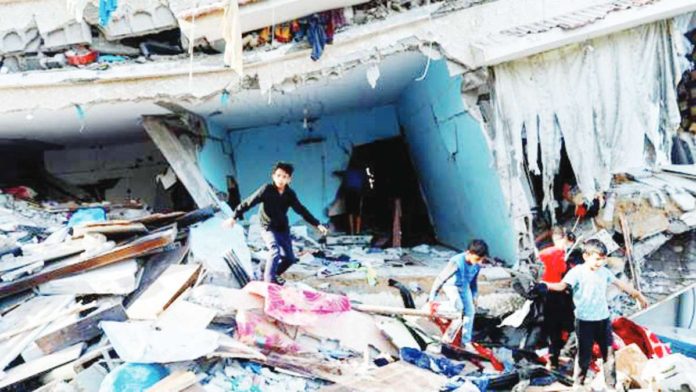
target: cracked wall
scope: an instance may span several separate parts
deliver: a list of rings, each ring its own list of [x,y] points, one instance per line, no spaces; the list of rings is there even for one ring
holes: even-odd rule
[[[270,169],[275,162],[282,160],[292,162],[296,168],[292,185],[297,192],[300,199],[311,212],[321,220],[328,220],[327,208],[334,200],[342,179],[332,174],[336,171],[344,170],[347,166],[353,146],[369,143],[378,140],[399,136],[399,129],[395,107],[390,105],[368,110],[335,114],[322,117],[313,122],[311,131],[304,130],[302,121],[229,132],[229,138],[232,150],[235,176],[238,182],[242,198],[248,196],[261,185],[270,181]],[[294,222],[302,219],[292,212],[289,221]],[[318,140],[315,142],[298,145],[302,140]],[[247,219],[254,213],[255,209],[245,215]]]
[[[472,238],[483,238],[489,244],[493,256],[502,258],[511,264],[516,261],[516,251],[510,217],[492,155],[479,122],[465,110],[460,91],[461,77],[450,77],[445,60],[431,63],[426,78],[422,81],[414,81],[401,95],[398,105],[399,120],[405,131],[406,138],[438,239],[443,243],[464,249]]]

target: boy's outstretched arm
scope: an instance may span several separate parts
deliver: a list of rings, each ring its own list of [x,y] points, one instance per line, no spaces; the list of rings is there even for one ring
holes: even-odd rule
[[[623,291],[630,295],[633,299],[637,301],[644,310],[649,304],[647,300],[642,293],[634,288],[631,284],[617,279],[612,283]]]
[[[328,229],[320,223],[320,221],[312,215],[310,211],[300,202],[296,195],[294,195],[291,205],[292,209],[298,214],[306,221],[319,230],[322,235],[328,235]]]

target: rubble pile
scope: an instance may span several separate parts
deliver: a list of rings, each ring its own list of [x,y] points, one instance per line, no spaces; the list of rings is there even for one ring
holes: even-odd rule
[[[665,245],[671,241],[684,242],[684,237],[690,235],[696,227],[696,176],[691,165],[668,165],[656,170],[635,170],[616,176],[610,190],[596,199],[593,203],[585,202],[580,194],[573,195],[573,204],[588,209],[580,218],[577,213],[562,224],[568,229],[574,228],[579,243],[590,238],[596,238],[604,242],[609,252],[608,266],[619,278],[632,281],[652,302],[657,302],[672,293],[695,282],[696,275],[692,274],[685,265],[676,262],[681,258],[675,258],[675,253],[688,256],[690,249],[685,250],[683,245],[675,245],[680,252],[671,252]],[[632,301],[617,291],[613,301],[614,315],[632,314],[636,310]],[[660,253],[669,252],[670,261],[663,263]],[[668,271],[680,271],[673,277]]]
[[[474,352],[453,346],[444,338],[449,321],[462,317],[455,307],[443,303],[439,310],[415,306],[411,296],[427,288],[388,282],[402,296],[403,306],[385,306],[380,303],[361,303],[338,291],[319,291],[299,281],[280,286],[253,280],[257,273],[238,260],[228,260],[230,269],[242,268],[224,278],[210,272],[207,263],[193,253],[192,233],[215,218],[211,208],[185,213],[152,214],[142,207],[105,203],[83,204],[40,204],[3,195],[2,220],[4,256],[0,260],[0,368],[0,389],[58,391],[122,391],[131,390],[180,391],[353,390],[359,384],[360,388],[450,390],[465,386],[471,390],[485,390],[488,385],[515,385],[521,372],[548,381],[540,358],[535,355],[521,366],[512,360],[512,350],[478,345]],[[371,249],[371,236],[332,236],[319,243],[302,226],[293,228],[298,253],[314,275],[330,281],[331,275],[346,269],[383,283],[385,278],[365,272],[435,260],[439,267],[455,252],[439,246],[422,245],[411,249]],[[520,302],[508,294],[506,307],[496,307],[498,293],[491,293],[490,308],[497,317],[513,311]],[[255,236],[257,221],[247,231],[253,259],[264,260],[264,251]],[[509,282],[510,275],[500,267],[487,267],[484,279]]]

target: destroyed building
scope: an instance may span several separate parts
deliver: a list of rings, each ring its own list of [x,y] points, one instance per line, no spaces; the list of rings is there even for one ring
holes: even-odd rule
[[[582,237],[598,236],[614,247],[614,272],[641,286],[654,304],[696,283],[696,271],[688,265],[696,201],[692,105],[694,2],[679,0],[546,1],[540,0],[326,0],[186,1],[0,0],[0,118],[4,229],[8,249],[23,251],[2,261],[0,339],[5,386],[60,388],[65,379],[84,388],[124,362],[181,363],[182,374],[170,369],[181,383],[218,391],[266,371],[228,359],[248,359],[323,381],[316,385],[273,373],[265,377],[288,388],[348,388],[357,382],[342,360],[359,356],[399,356],[399,349],[414,344],[388,318],[377,320],[356,311],[335,310],[346,320],[363,325],[366,341],[348,347],[330,327],[301,324],[263,308],[271,289],[240,290],[253,276],[264,251],[257,232],[258,222],[248,213],[244,231],[220,228],[222,220],[241,199],[268,180],[270,166],[279,159],[293,162],[298,170],[292,181],[309,210],[339,233],[350,233],[343,192],[348,169],[365,171],[368,183],[361,209],[363,236],[329,236],[325,245],[305,226],[293,227],[302,256],[289,275],[309,286],[369,304],[401,306],[397,290],[388,288],[390,277],[399,281],[421,306],[433,279],[448,258],[474,238],[485,238],[497,265],[484,269],[483,301],[492,316],[506,316],[525,302],[511,287],[511,275],[534,267],[537,235],[556,222],[572,227]],[[306,336],[339,342],[325,368],[315,368],[318,348],[302,360],[248,347],[221,332],[261,321],[276,336],[281,353],[308,342],[284,338]],[[156,343],[164,339],[185,341],[191,332],[170,327],[188,316],[199,339],[165,358]],[[73,221],[74,212],[89,207],[105,211],[99,223]],[[155,341],[152,353],[133,353],[124,335]],[[420,374],[424,391],[446,382],[442,375]],[[596,198],[602,205],[592,216],[572,214],[575,206],[591,206]],[[90,333],[60,342],[62,330],[74,331],[89,324]],[[395,379],[414,369],[396,366],[377,377]],[[147,291],[156,280],[167,286],[161,295]],[[75,374],[45,373],[67,363]],[[675,320],[693,315],[686,305]],[[215,359],[191,364],[192,360],[212,354]],[[422,324],[417,336],[434,334]],[[34,310],[42,323],[24,317]],[[392,332],[388,339],[379,338],[380,329]],[[475,371],[499,365],[491,360]],[[88,279],[72,274],[90,270]],[[147,329],[156,318],[158,331]]]

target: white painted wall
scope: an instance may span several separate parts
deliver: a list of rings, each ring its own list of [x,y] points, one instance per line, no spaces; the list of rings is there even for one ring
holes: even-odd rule
[[[155,176],[163,171],[168,166],[162,154],[152,142],[135,143],[101,146],[85,148],[75,148],[53,151],[45,151],[44,156],[46,169],[54,175],[70,183],[78,185],[94,183],[104,179],[121,178],[117,185],[106,193],[107,199],[111,201],[121,201],[127,197],[127,190],[131,189],[133,197],[142,199],[145,203],[152,205],[155,195]]]

